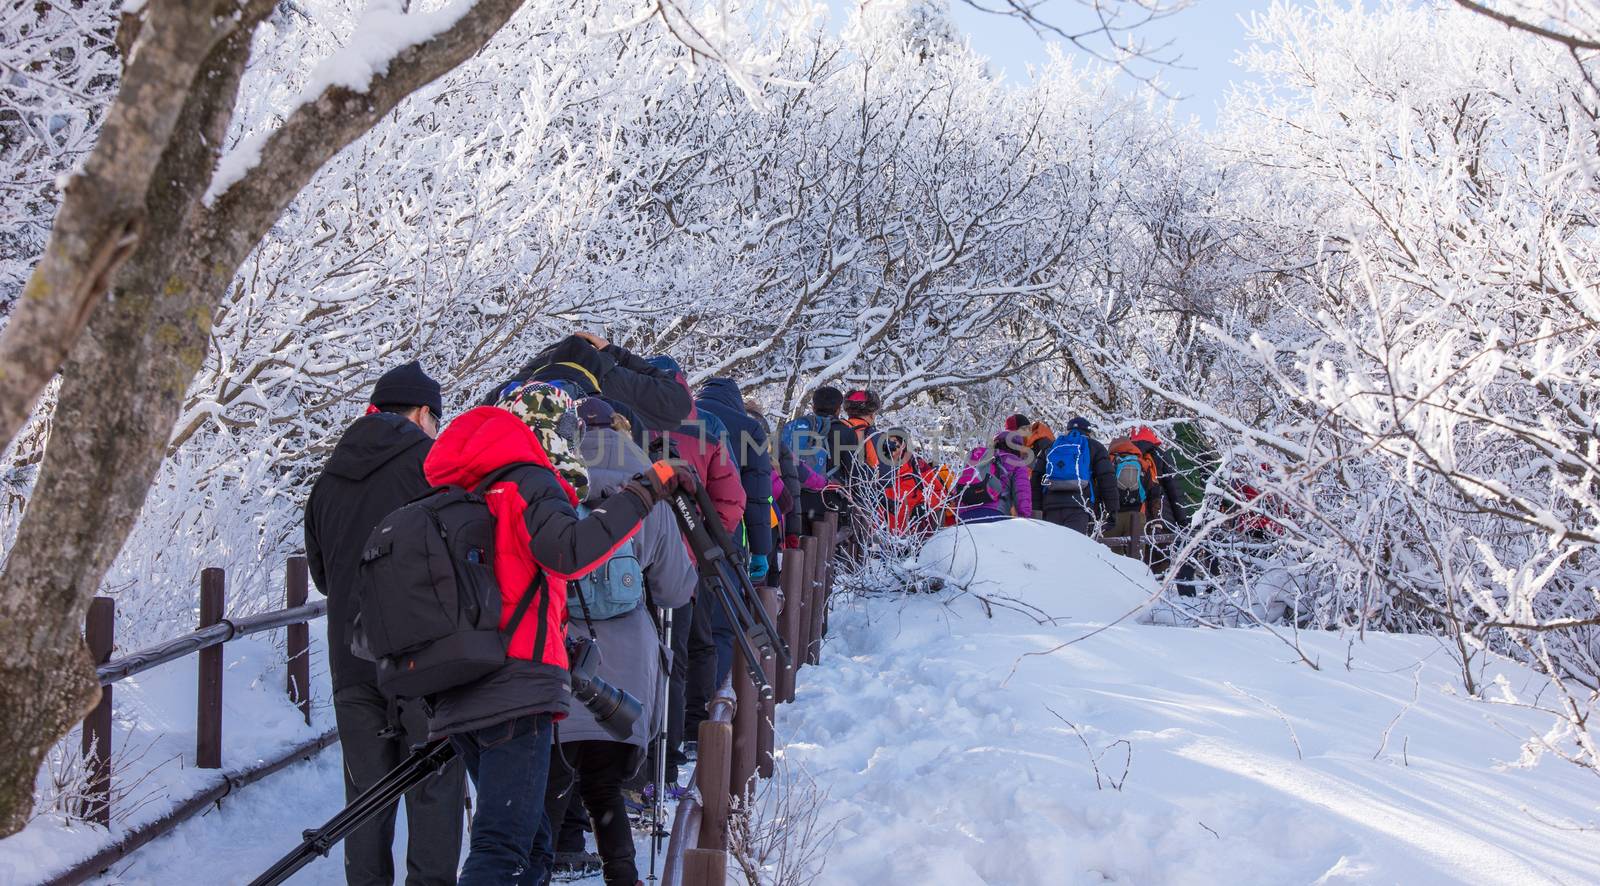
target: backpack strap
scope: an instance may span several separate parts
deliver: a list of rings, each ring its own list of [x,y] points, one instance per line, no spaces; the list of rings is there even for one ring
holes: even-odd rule
[[[504,632],[508,638],[513,637],[521,622],[535,597],[543,595],[547,596],[548,584],[544,570],[541,568],[516,606]],[[545,619],[541,619],[535,645],[535,656],[542,652],[546,635]]]

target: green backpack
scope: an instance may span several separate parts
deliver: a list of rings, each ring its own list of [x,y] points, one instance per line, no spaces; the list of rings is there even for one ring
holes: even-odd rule
[[[567,584],[568,619],[584,618],[599,621],[615,618],[626,614],[639,607],[643,600],[644,579],[635,541],[631,538],[615,550],[605,562],[583,577]],[[580,518],[588,515],[589,509],[580,504],[577,511]]]

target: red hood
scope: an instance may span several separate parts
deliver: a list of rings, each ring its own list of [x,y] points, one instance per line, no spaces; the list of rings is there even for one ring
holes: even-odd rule
[[[452,421],[434,443],[424,463],[425,478],[433,486],[453,485],[472,488],[493,471],[513,463],[535,463],[553,471],[573,504],[577,503],[576,493],[552,466],[536,435],[514,414],[498,407],[481,406],[467,412]]]

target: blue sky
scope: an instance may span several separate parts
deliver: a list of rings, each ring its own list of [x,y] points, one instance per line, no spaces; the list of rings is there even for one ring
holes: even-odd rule
[[[1192,6],[1166,19],[1152,23],[1142,31],[1152,45],[1172,40],[1170,51],[1180,55],[1178,66],[1169,67],[1161,74],[1167,93],[1179,95],[1179,117],[1197,116],[1205,127],[1211,126],[1230,82],[1242,78],[1242,72],[1232,64],[1233,55],[1246,46],[1240,17],[1266,8],[1271,0],[1195,0]],[[956,24],[968,34],[976,51],[990,59],[995,72],[1004,71],[1010,80],[1026,79],[1027,64],[1045,61],[1045,42],[1018,20],[977,11],[960,0],[949,0]],[[1052,0],[1041,7],[1041,17],[1068,27],[1083,22],[1084,9],[1072,0]],[[857,0],[829,0],[836,27]],[[1136,85],[1130,78],[1129,89]]]

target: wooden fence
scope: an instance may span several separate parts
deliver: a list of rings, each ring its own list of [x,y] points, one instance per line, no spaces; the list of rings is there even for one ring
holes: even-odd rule
[[[112,817],[112,740],[114,683],[192,654],[198,657],[195,766],[202,769],[221,769],[223,740],[223,644],[248,635],[286,627],[288,660],[285,687],[289,701],[300,708],[306,724],[310,723],[309,621],[326,613],[326,600],[308,602],[308,575],[305,557],[289,557],[285,575],[286,609],[234,619],[225,617],[225,570],[212,568],[201,571],[198,630],[114,659],[115,600],[97,596],[89,607],[85,627],[85,640],[95,662],[102,691],[100,701],[83,720],[82,745],[86,776],[79,817],[109,828]],[[267,776],[336,742],[332,729],[273,758],[224,775],[219,784],[186,801],[154,821],[131,828],[109,847],[46,882],[53,884],[75,884],[93,876],[136,849],[176,827],[179,823],[212,805],[235,788]]]
[[[1134,516],[1131,534],[1124,536],[1105,536],[1098,540],[1117,554],[1148,563],[1152,562],[1154,552],[1163,551],[1175,541],[1176,537],[1173,533],[1147,533],[1145,516],[1141,513]]]
[[[790,652],[791,665],[773,675],[773,698],[761,701],[749,676],[740,652],[736,649],[734,667],[710,706],[709,717],[699,727],[697,760],[692,777],[694,788],[679,801],[667,849],[662,886],[722,886],[728,866],[729,822],[736,799],[749,801],[756,777],[770,778],[774,771],[774,731],[777,703],[793,702],[799,668],[820,663],[828,599],[833,584],[833,556],[838,536],[837,514],[830,513],[816,528],[816,536],[802,536],[799,548],[784,550],[781,568],[781,601],[773,588],[762,588],[762,597]],[[771,676],[775,663],[770,655],[762,663]]]

